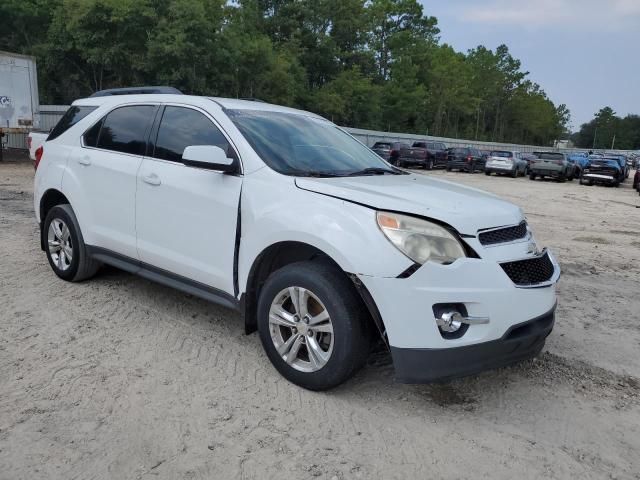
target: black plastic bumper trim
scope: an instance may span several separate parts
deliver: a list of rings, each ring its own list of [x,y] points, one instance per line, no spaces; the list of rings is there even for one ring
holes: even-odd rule
[[[541,316],[525,322],[512,326],[500,339],[467,346],[441,349],[423,349],[399,348],[391,346],[391,350],[397,381],[403,383],[426,383],[436,381],[441,381],[475,374],[485,370],[495,369],[534,357],[540,352],[544,345],[546,338],[551,332],[554,326],[556,305],[552,310]]]

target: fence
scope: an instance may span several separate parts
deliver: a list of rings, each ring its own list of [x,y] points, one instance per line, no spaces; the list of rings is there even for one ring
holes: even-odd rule
[[[472,147],[484,150],[511,150],[523,152],[544,151],[552,149],[547,146],[524,145],[508,143],[478,141],[399,133],[375,131],[353,128],[345,128],[345,130],[369,147],[379,141],[412,143],[416,141],[434,141],[443,142],[449,147]],[[48,131],[53,128],[68,108],[68,105],[40,105],[40,130]],[[8,136],[7,147],[12,148],[27,149],[26,134],[10,134]],[[570,148],[555,148],[554,150],[567,153],[588,151],[588,149]],[[612,152],[629,153],[629,151],[619,150],[612,150]]]

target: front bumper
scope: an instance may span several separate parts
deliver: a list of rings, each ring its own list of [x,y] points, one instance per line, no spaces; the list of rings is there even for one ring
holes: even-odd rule
[[[553,314],[556,303],[556,284],[561,271],[553,255],[549,254],[554,270],[551,280],[539,286],[519,286],[514,284],[501,266],[505,261],[537,257],[525,254],[528,242],[521,242],[482,250],[484,259],[472,258],[460,259],[450,265],[426,263],[406,278],[387,278],[357,275],[370,293],[382,319],[392,353],[398,379],[405,381],[427,381],[472,373],[534,355],[539,351],[552,326],[553,320],[542,338],[531,339],[527,336],[527,342],[515,344],[510,332],[534,319],[545,318]],[[488,323],[470,325],[459,338],[445,338],[436,324],[436,305],[462,305],[468,316],[490,318]],[[475,240],[471,246],[479,252],[483,247]]]
[[[486,370],[498,368],[531,358],[537,355],[544,346],[546,337],[551,333],[555,320],[555,306],[550,312],[531,320],[512,326],[500,339],[488,342],[456,348],[432,349],[415,349],[390,347],[396,373],[396,380],[403,383],[424,383],[438,380],[439,381],[470,375]]]

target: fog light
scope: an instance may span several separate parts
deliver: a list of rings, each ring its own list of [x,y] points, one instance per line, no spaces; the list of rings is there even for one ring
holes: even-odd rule
[[[436,319],[436,322],[439,327],[441,331],[449,333],[455,332],[459,330],[463,323],[462,321],[464,317],[460,313],[456,311],[450,311],[442,314],[440,318]]]

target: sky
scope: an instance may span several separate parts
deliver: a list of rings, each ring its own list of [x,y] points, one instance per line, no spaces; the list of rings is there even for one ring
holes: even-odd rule
[[[452,45],[457,51],[465,51],[481,44],[492,49],[505,43],[513,56],[522,62],[522,69],[530,72],[529,79],[540,84],[555,105],[565,103],[572,113],[571,130],[578,130],[581,124],[588,122],[601,107],[610,106],[622,117],[630,113],[640,114],[640,0],[420,0],[424,7],[424,14],[437,17],[442,42]]]

